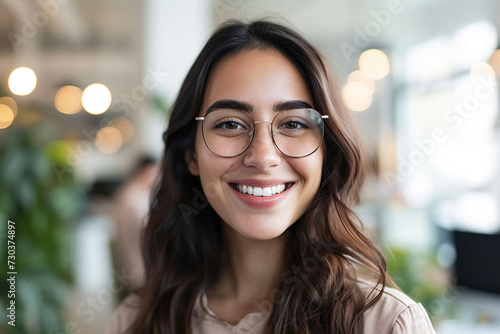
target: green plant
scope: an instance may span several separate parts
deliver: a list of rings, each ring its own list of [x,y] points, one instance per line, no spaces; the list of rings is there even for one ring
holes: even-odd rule
[[[41,135],[44,129],[38,125],[39,132],[33,129],[9,129],[0,134],[0,292],[0,302],[1,306],[0,315],[3,320],[0,325],[9,333],[57,333],[64,332],[61,311],[66,301],[66,285],[72,281],[71,255],[72,226],[77,214],[80,192],[69,167],[64,168],[64,173],[55,173],[56,169],[65,166],[65,162],[57,159],[62,146],[55,144],[44,144]],[[15,222],[15,234],[12,239],[15,243],[15,260],[16,282],[15,303],[16,307],[15,318],[15,327],[6,324],[6,309],[12,299],[8,297],[7,272],[13,270],[8,270],[7,257],[7,227],[8,220]]]
[[[166,98],[162,95],[155,93],[157,94],[151,94],[149,98],[149,101],[153,109],[162,114],[168,118],[170,114],[170,106]]]
[[[426,309],[434,323],[449,317],[455,312],[454,306],[450,301],[449,295],[452,288],[446,269],[440,267],[436,260],[436,256],[434,252],[420,253],[413,253],[403,248],[397,247],[391,247],[390,252],[386,253],[388,268],[388,272],[398,287],[410,297],[416,301],[421,303]]]

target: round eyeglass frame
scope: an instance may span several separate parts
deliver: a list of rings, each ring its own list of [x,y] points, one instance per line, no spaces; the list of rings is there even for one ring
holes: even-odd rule
[[[273,143],[276,148],[280,152],[286,156],[292,158],[301,158],[306,157],[315,153],[322,143],[324,138],[324,131],[325,125],[324,120],[330,117],[327,115],[323,115],[315,109],[309,108],[304,108],[301,110],[309,110],[313,111],[318,114],[323,122],[321,137],[317,147],[311,152],[305,155],[299,156],[295,156],[284,153],[279,147],[276,142],[275,138],[275,134],[273,131],[273,124],[275,120],[281,113],[276,114],[271,121],[255,121],[253,117],[248,113],[244,111],[240,111],[249,117],[252,121],[254,126],[251,133],[249,142],[247,146],[241,153],[234,155],[230,155],[228,156],[219,154],[213,151],[208,144],[205,136],[203,123],[208,114],[219,109],[214,109],[207,112],[205,116],[199,117],[195,117],[195,121],[202,121],[202,134],[204,142],[207,148],[213,153],[218,156],[228,158],[236,157],[241,155],[247,151],[250,147],[252,143],[255,134],[256,124],[261,123],[268,123],[271,125],[270,129]]]

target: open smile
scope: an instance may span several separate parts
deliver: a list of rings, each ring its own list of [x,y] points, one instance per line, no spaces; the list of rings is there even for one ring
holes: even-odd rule
[[[230,186],[242,194],[246,194],[258,197],[267,197],[275,195],[282,193],[288,189],[295,183],[290,182],[288,183],[283,183],[265,187],[261,187],[234,183],[230,183]]]
[[[275,195],[280,194],[292,186],[294,184],[291,182],[287,183],[283,183],[267,187],[253,187],[249,185],[243,184],[232,183],[231,186],[235,189],[239,191],[240,193],[245,194],[251,195],[259,197],[266,197]]]

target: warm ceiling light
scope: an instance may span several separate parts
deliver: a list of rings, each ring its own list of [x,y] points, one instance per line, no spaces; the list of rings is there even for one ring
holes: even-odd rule
[[[17,104],[13,98],[9,97],[1,97],[0,100],[0,104],[2,104],[8,106],[13,111],[14,115],[14,117],[17,116],[18,109]]]
[[[98,149],[102,152],[107,154],[111,154],[117,152],[122,145],[123,141],[121,134],[119,130],[113,127],[105,127],[100,129],[96,135],[95,139],[95,143]]]
[[[8,127],[12,124],[13,121],[15,116],[14,112],[9,106],[2,104],[0,104],[0,129],[4,129]]]
[[[489,64],[491,65],[494,70],[496,74],[496,76],[500,76],[500,49],[496,49],[491,56],[489,60]]]
[[[367,76],[373,79],[380,79],[388,75],[390,69],[390,65],[389,60],[385,53],[380,50],[376,49],[371,49],[364,52],[360,55],[359,62],[359,66],[360,70],[364,72],[366,76]]]
[[[67,85],[60,88],[56,93],[54,100],[55,108],[60,112],[66,114],[75,114],[79,112],[82,108],[82,90],[75,86]]]
[[[375,92],[376,86],[375,81],[371,78],[367,77],[364,72],[360,70],[355,70],[357,71],[354,71],[348,76],[347,83],[351,83],[355,82],[360,83],[366,85],[367,89],[373,94]]]
[[[111,94],[109,90],[105,85],[99,83],[95,83],[88,86],[83,92],[82,96],[82,100],[83,108],[89,113],[94,115],[98,115],[104,113],[108,109],[111,104],[112,99]]]
[[[486,78],[490,80],[492,80],[489,78],[495,78],[495,71],[492,66],[485,62],[480,62],[472,65],[470,71],[470,76],[471,78],[482,77]]]
[[[132,138],[134,130],[133,131],[133,126],[130,120],[123,118],[119,117],[121,118],[116,118],[110,121],[109,125],[107,126],[113,127],[119,130],[121,134],[123,139],[123,143],[127,143]]]
[[[352,82],[343,87],[342,92],[342,97],[345,105],[350,109],[354,111],[362,111],[367,109],[371,105],[372,101],[372,95],[368,87],[364,84],[356,82]]]
[[[8,82],[8,86],[12,93],[16,95],[23,96],[30,94],[35,88],[37,83],[37,79],[35,74],[33,70],[29,68],[25,67],[19,67],[12,71],[9,77]]]

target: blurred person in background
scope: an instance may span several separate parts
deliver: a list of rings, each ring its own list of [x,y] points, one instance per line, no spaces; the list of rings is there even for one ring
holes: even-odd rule
[[[386,270],[386,261],[380,249],[373,243],[353,210],[364,175],[365,157],[357,131],[346,108],[342,105],[339,90],[319,52],[302,37],[291,29],[268,21],[258,21],[247,24],[236,22],[227,23],[212,35],[191,68],[179,92],[164,139],[166,144],[160,174],[143,239],[146,283],[123,302],[108,326],[108,333],[406,333],[420,334],[434,333],[425,309],[395,288]]]
[[[130,179],[124,183],[124,185],[118,189],[114,197],[113,206],[114,237],[112,243],[114,257],[115,267],[119,273],[125,272],[126,277],[132,277],[127,288],[133,289],[143,284],[144,276],[144,266],[141,253],[140,240],[141,231],[145,225],[149,208],[149,201],[152,188],[158,174],[158,166],[156,161],[152,158],[146,156],[141,158]]]

